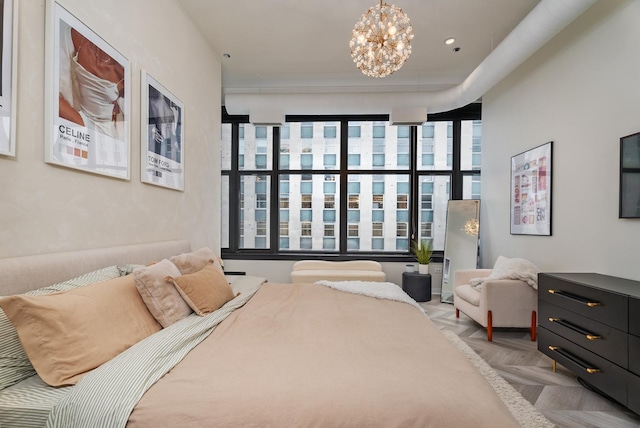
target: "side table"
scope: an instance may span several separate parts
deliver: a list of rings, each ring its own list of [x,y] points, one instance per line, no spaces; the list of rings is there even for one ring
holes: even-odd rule
[[[423,302],[430,301],[432,297],[431,282],[431,274],[421,274],[417,273],[403,272],[402,277],[402,289],[411,297],[418,302]]]

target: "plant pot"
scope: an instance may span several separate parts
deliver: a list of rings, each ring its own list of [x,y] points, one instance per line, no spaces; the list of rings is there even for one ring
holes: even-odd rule
[[[428,269],[429,265],[427,264],[419,264],[418,267],[418,272],[421,274],[427,274],[429,273]]]

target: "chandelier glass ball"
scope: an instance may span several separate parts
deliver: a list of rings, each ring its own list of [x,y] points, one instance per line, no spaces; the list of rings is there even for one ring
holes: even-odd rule
[[[404,63],[411,53],[411,41],[414,37],[413,30],[408,17],[402,10],[394,5],[383,4],[382,0],[380,4],[372,7],[362,15],[352,31],[352,36],[350,42],[351,55],[358,68],[366,75],[372,77],[384,77],[398,70]]]

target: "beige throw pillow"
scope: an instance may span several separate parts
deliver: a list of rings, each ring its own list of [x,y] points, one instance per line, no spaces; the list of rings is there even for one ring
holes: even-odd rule
[[[0,390],[10,386],[23,380],[35,375],[36,373],[24,350],[14,326],[9,320],[0,308]],[[118,266],[114,265],[90,272],[66,281],[46,286],[26,293],[28,295],[41,295],[64,291],[119,277],[120,273]]]
[[[124,351],[146,337],[160,330],[160,326],[149,312],[136,289],[134,278],[129,275],[62,292],[39,296],[17,295],[0,299],[0,305],[15,328],[26,353],[39,376],[50,386],[71,385],[77,383],[85,374]]]
[[[171,257],[169,260],[175,264],[183,276],[184,275],[194,273],[199,271],[207,265],[213,263],[222,273],[222,268],[219,261],[219,257],[208,247],[204,247],[188,253],[185,253]]]
[[[227,302],[234,298],[233,292],[225,277],[215,265],[209,264],[198,272],[177,277],[168,277],[167,279],[173,283],[178,291],[187,303],[198,315],[202,316],[212,312],[220,308]]]
[[[166,280],[167,277],[175,277],[180,276],[180,272],[176,266],[167,259],[161,261],[152,265],[136,269],[132,273],[135,279],[136,286],[141,297],[151,313],[160,324],[165,328],[189,315],[193,311],[182,298],[172,283]]]

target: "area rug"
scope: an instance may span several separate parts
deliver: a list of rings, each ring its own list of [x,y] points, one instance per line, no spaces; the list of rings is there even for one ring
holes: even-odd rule
[[[519,393],[486,362],[461,339],[456,334],[451,331],[441,331],[479,370],[491,385],[523,428],[552,428],[556,426],[550,421]]]

